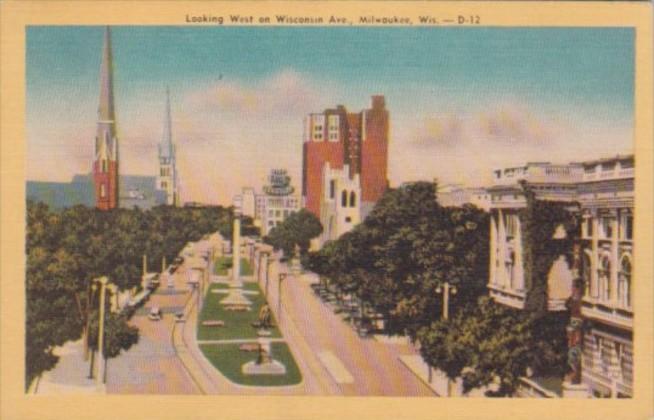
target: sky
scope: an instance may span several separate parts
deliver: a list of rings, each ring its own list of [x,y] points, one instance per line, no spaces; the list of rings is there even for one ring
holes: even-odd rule
[[[389,180],[392,186],[408,181],[439,179],[440,184],[459,183],[468,186],[488,186],[493,169],[536,161],[569,162],[633,152],[634,64],[634,30],[627,28],[317,27],[204,27],[118,26],[112,28],[115,99],[122,174],[157,174],[157,146],[162,137],[166,87],[170,86],[173,128],[183,200],[228,204],[243,186],[262,187],[271,168],[287,168],[298,191],[301,184],[303,117],[342,104],[352,113],[369,107],[371,95],[384,94],[390,114]],[[27,28],[27,180],[69,181],[75,174],[90,173],[96,128],[103,26],[35,26]]]

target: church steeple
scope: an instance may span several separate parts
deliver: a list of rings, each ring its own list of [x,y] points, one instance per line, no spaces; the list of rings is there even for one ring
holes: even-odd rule
[[[106,26],[104,37],[104,41],[102,58],[101,71],[100,98],[98,112],[98,117],[99,121],[113,121],[115,117],[114,110],[113,83],[113,63],[111,45],[111,37],[110,28]]]
[[[166,88],[166,101],[164,119],[163,135],[159,147],[159,172],[157,182],[157,188],[165,192],[166,198],[166,204],[171,205],[177,205],[178,201],[178,186],[176,168],[176,151],[172,136],[172,123],[170,97],[170,93],[168,88]]]
[[[113,63],[110,27],[105,28],[100,77],[100,93],[98,111],[97,129],[95,141],[95,155],[93,167],[93,175],[95,187],[96,205],[99,209],[106,210],[118,207],[119,194],[118,181],[118,140],[116,134],[113,87]]]
[[[172,123],[170,103],[170,95],[169,88],[166,88],[166,106],[164,120],[164,127],[162,141],[160,147],[160,157],[170,157],[173,155],[172,132]]]

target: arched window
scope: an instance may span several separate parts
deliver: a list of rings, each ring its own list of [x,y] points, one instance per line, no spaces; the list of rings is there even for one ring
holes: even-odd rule
[[[628,255],[626,255],[621,259],[620,266],[620,271],[618,277],[618,301],[621,307],[626,308],[631,308],[631,272],[632,270],[631,261]]]
[[[355,207],[356,205],[356,195],[354,191],[351,191],[350,196],[350,207]]]
[[[107,173],[108,171],[107,159],[103,159],[101,163],[102,163],[102,171],[103,173]]]
[[[606,255],[601,258],[600,266],[598,272],[600,299],[601,301],[608,302],[610,299],[611,290],[610,279],[610,261],[609,256]]]
[[[345,190],[342,191],[341,202],[341,206],[343,207],[347,207],[347,191]]]
[[[103,198],[106,196],[106,188],[104,183],[103,183],[101,184],[100,185],[100,197]]]

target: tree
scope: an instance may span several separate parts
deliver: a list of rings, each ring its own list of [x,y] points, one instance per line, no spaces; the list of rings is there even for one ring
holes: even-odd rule
[[[294,255],[296,246],[299,247],[301,254],[306,254],[309,248],[311,240],[321,234],[323,230],[321,223],[312,213],[305,209],[301,209],[300,211],[293,213],[280,224],[274,227],[264,239],[265,242],[271,245],[276,249],[282,249],[287,257]]]
[[[476,300],[485,290],[488,268],[488,215],[473,206],[442,208],[435,200],[434,183],[418,182],[387,191],[362,223],[320,251],[324,259],[315,266],[336,285],[352,289],[357,296],[385,317],[385,331],[390,334],[407,334],[414,339],[417,330],[437,319],[441,313],[442,298],[435,292],[445,281],[461,290],[452,300],[452,309]]]
[[[161,206],[145,211],[134,209],[117,209],[103,211],[83,206],[74,206],[55,213],[45,204],[27,200],[26,246],[27,263],[26,272],[26,387],[41,373],[55,366],[57,359],[52,352],[55,347],[86,334],[85,343],[90,342],[87,332],[94,325],[89,316],[92,307],[97,307],[97,300],[91,292],[90,283],[95,277],[106,276],[123,291],[141,284],[141,256],[146,253],[151,261],[160,261],[165,255],[170,262],[189,241],[195,241],[207,234],[231,225],[232,210],[217,206],[201,208],[180,208]],[[121,324],[110,315],[108,319],[108,335],[117,330],[118,347],[108,347],[109,355],[116,354],[115,348],[125,349],[128,343],[136,339],[137,330],[127,326],[125,318]]]
[[[555,318],[561,318],[558,314],[548,318],[538,317],[524,311],[520,311],[497,304],[490,297],[481,297],[476,305],[468,305],[457,312],[455,316],[448,320],[439,320],[419,330],[417,337],[421,344],[420,351],[423,358],[428,364],[441,370],[452,380],[462,376],[464,392],[499,382],[497,388],[488,392],[488,396],[512,396],[519,385],[520,378],[526,375],[528,368],[537,374],[559,374],[565,366],[565,323],[557,322]]]

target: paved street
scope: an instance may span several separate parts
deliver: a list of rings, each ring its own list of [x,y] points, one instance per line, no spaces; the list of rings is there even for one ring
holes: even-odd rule
[[[297,358],[312,364],[311,374],[325,378],[337,386],[339,394],[349,395],[398,396],[434,396],[433,391],[422,382],[401,363],[398,356],[415,354],[415,350],[405,344],[395,344],[383,343],[371,338],[362,338],[314,294],[310,286],[309,276],[294,277],[290,276],[282,283],[282,312],[281,327]],[[270,297],[272,308],[276,311],[278,295],[277,267],[273,266],[271,270]]]
[[[186,268],[182,265],[175,275],[175,289],[168,289],[164,283],[130,321],[141,330],[139,343],[117,358],[109,361],[106,389],[108,393],[127,394],[191,394],[252,395],[362,395],[385,396],[434,396],[433,392],[403,365],[399,359],[399,355],[414,355],[415,351],[410,346],[400,343],[383,343],[371,338],[362,338],[314,294],[310,286],[309,276],[295,277],[289,276],[282,286],[282,310],[280,326],[302,373],[303,381],[299,385],[284,387],[247,387],[233,384],[211,365],[198,348],[195,334],[197,323],[197,298],[188,289]],[[277,279],[278,264],[271,266],[271,277],[269,302],[278,319],[277,307],[279,282],[271,279]],[[164,315],[161,321],[155,322],[148,320],[147,315],[152,306],[160,307]],[[175,324],[172,314],[186,309],[187,322]]]
[[[178,357],[172,344],[171,336],[174,323],[173,314],[182,308],[191,295],[185,281],[185,268],[181,267],[175,275],[175,289],[169,289],[162,283],[143,308],[139,309],[129,323],[139,328],[140,333],[139,342],[128,351],[123,353],[118,357],[109,361],[107,376],[107,392],[121,394],[192,394],[200,392]],[[149,321],[147,316],[152,306],[158,306],[164,314],[161,321]]]

